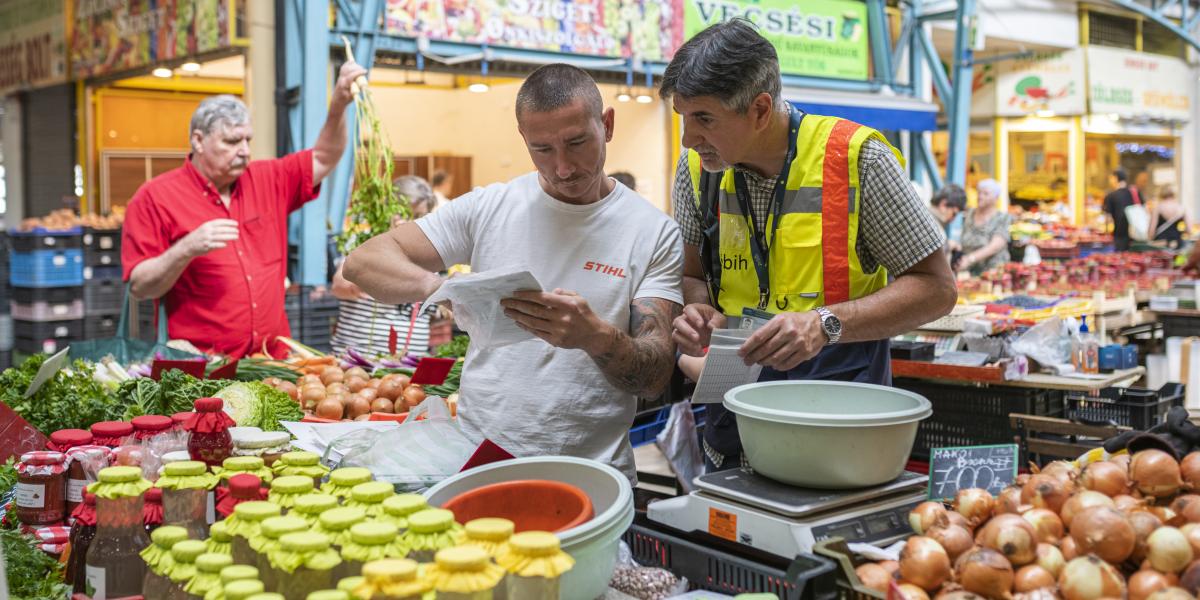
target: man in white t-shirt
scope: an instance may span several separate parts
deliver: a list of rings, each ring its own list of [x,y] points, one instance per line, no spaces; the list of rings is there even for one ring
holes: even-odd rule
[[[414,223],[403,225],[358,247],[345,261],[345,277],[382,302],[401,303],[424,300],[443,283],[437,272],[457,263],[471,264],[473,271],[528,269],[549,292],[523,292],[503,301],[506,316],[539,339],[493,349],[470,348],[463,371],[459,405],[460,423],[469,436],[489,439],[517,456],[572,455],[607,462],[634,478],[633,454],[627,436],[635,411],[637,397],[656,397],[669,383],[675,355],[670,323],[681,312],[682,242],[676,223],[642,197],[604,174],[605,148],[614,131],[614,109],[606,109],[592,77],[574,66],[557,64],[540,67],[523,83],[516,100],[517,125],[537,170],[506,183],[476,189]]]

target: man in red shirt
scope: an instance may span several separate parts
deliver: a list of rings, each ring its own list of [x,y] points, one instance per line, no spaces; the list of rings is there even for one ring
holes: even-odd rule
[[[347,144],[345,109],[353,100],[350,85],[367,71],[352,61],[343,65],[334,89],[327,119],[314,146],[278,159],[249,162],[249,141],[253,133],[245,105],[232,95],[214,96],[203,101],[192,117],[190,129],[191,152],[183,166],[163,174],[142,185],[128,205],[123,231],[122,256],[125,277],[136,299],[162,299],[166,303],[170,338],[187,340],[204,352],[240,357],[267,347],[273,356],[285,356],[286,349],[275,338],[291,335],[284,308],[288,214],[319,195],[319,182],[331,173]]]

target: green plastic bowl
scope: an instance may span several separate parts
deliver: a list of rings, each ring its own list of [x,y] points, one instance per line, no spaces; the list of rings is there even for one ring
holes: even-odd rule
[[[744,385],[726,392],[724,406],[735,414],[746,459],[754,471],[777,481],[806,488],[841,489],[868,487],[885,483],[899,476],[907,463],[920,421],[932,415],[931,402],[918,394],[894,388],[860,383],[813,381],[779,381]]]

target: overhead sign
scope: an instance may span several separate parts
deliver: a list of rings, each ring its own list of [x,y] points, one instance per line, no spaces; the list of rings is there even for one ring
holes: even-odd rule
[[[387,34],[436,40],[608,57],[640,57],[646,60],[667,61],[682,42],[684,33],[682,7],[684,0],[625,0],[618,2],[603,0],[509,0],[505,2],[464,2],[452,0],[433,0],[418,2],[410,0],[387,0],[384,27]]]
[[[1089,45],[1087,52],[1090,109],[1093,114],[1114,114],[1124,117],[1146,118],[1177,121],[1191,120],[1195,76],[1190,66],[1184,61],[1171,57]]]
[[[43,87],[67,81],[65,38],[64,0],[8,0],[0,3],[0,97],[15,89]]]
[[[851,0],[684,0],[684,34],[688,39],[710,25],[739,17],[747,19],[758,26],[760,33],[775,46],[783,73],[788,74],[858,80],[867,80],[869,73],[868,28],[866,2]]]
[[[1047,111],[1059,116],[1086,114],[1084,75],[1084,53],[1077,48],[1069,51],[1036,55],[1030,59],[1011,61],[999,66],[996,86],[996,114],[1000,116],[1025,116]]]
[[[231,20],[237,17],[230,14],[232,3],[227,0],[71,0],[74,28],[70,46],[71,66],[74,77],[89,78],[138,69],[231,46]]]

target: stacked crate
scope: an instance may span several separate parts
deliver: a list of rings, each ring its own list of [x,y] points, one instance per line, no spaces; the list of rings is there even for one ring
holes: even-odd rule
[[[38,228],[27,232],[9,232],[9,280],[12,286],[10,301],[15,350],[23,354],[32,354],[42,352],[53,353],[83,338],[84,303],[83,298],[84,270],[83,265],[82,230],[78,228],[63,230],[47,230]]]
[[[89,228],[84,230],[82,241],[84,270],[84,310],[85,316],[84,333],[85,339],[111,338],[116,335],[124,293],[120,260],[121,230],[102,230]]]
[[[6,232],[0,231],[0,369],[6,369],[12,365],[12,353],[14,345],[13,324],[12,317],[10,313],[11,291],[9,280],[9,257],[11,250]]]
[[[327,291],[315,291],[312,287],[300,286],[297,291],[295,287],[285,297],[285,309],[290,325],[292,337],[302,343],[324,353],[331,351],[332,335],[335,327],[340,305],[338,300]]]

